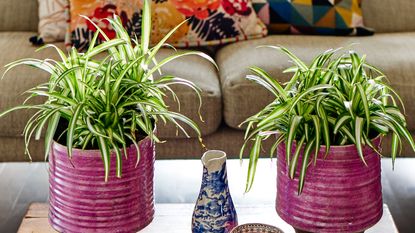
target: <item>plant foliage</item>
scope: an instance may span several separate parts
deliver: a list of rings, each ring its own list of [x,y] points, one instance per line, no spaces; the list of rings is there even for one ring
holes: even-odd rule
[[[150,6],[148,1],[144,1],[143,11],[141,40],[131,39],[117,16],[113,19],[108,19],[116,32],[116,38],[110,39],[98,28],[86,52],[78,52],[74,47],[67,55],[54,45],[47,45],[43,48],[54,47],[62,60],[58,61],[49,59],[41,60],[28,58],[16,61],[8,65],[6,72],[19,65],[28,65],[50,73],[49,81],[27,91],[29,96],[23,105],[12,108],[0,114],[0,117],[15,110],[35,108],[36,112],[28,122],[24,130],[26,153],[31,157],[28,149],[31,138],[40,139],[44,128],[46,128],[45,139],[45,160],[49,153],[55,134],[62,133],[56,136],[65,136],[68,155],[72,159],[72,148],[100,148],[105,168],[105,180],[108,179],[110,167],[110,152],[116,153],[116,171],[117,177],[121,177],[123,152],[126,156],[126,147],[134,143],[139,159],[138,136],[147,136],[155,142],[161,142],[154,133],[155,125],[158,121],[172,122],[187,135],[181,124],[187,124],[198,133],[200,139],[200,130],[194,122],[182,114],[170,111],[163,100],[166,91],[170,92],[177,101],[177,97],[170,86],[176,84],[188,86],[198,94],[200,102],[200,89],[191,82],[187,80],[171,76],[163,76],[157,80],[153,80],[153,74],[167,63],[182,56],[193,55],[201,56],[214,63],[212,59],[203,53],[197,52],[176,53],[158,62],[154,58],[160,48],[164,46],[167,40],[181,24],[167,34],[154,48],[149,46],[151,29]],[[42,104],[31,105],[26,101],[39,96],[44,96],[48,99]],[[57,128],[61,121],[65,121],[69,124],[65,132],[58,132]],[[95,46],[99,33],[107,39],[104,43]],[[97,55],[108,55],[103,59],[97,59]]]
[[[366,62],[366,58],[352,51],[338,56],[335,50],[329,50],[319,55],[313,59],[309,66],[284,47],[264,46],[281,51],[289,57],[295,65],[283,72],[293,73],[292,77],[287,83],[281,84],[259,67],[249,68],[255,75],[248,75],[247,79],[254,81],[268,90],[275,96],[275,100],[259,112],[245,120],[242,124],[247,124],[244,144],[240,154],[241,158],[248,143],[252,143],[247,180],[246,191],[250,190],[253,184],[256,166],[263,141],[275,134],[277,138],[269,152],[273,155],[279,143],[284,142],[286,146],[286,161],[289,168],[289,174],[292,180],[298,167],[299,171],[299,194],[302,190],[307,169],[314,159],[314,165],[321,146],[325,146],[326,156],[332,145],[340,145],[355,144],[362,162],[366,164],[362,150],[363,146],[368,145],[380,154],[370,140],[379,135],[392,134],[392,161],[394,162],[399,149],[402,144],[402,139],[406,139],[415,151],[415,145],[407,126],[405,118],[398,105],[404,108],[401,98],[388,83],[384,74],[376,68]],[[298,164],[300,148],[304,148],[302,164]],[[294,141],[298,144],[296,151],[291,151]]]

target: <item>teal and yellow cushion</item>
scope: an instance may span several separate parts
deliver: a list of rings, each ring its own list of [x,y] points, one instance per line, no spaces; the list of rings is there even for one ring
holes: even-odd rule
[[[361,4],[362,0],[254,0],[253,5],[258,15],[268,27],[270,33],[310,34],[327,35],[372,35],[374,31],[364,26]]]

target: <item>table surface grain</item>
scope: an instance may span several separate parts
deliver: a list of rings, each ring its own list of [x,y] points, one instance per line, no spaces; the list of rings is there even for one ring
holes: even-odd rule
[[[178,233],[182,233],[191,232],[191,220],[194,204],[156,204],[156,213],[153,222],[147,227],[140,232],[146,233],[157,233],[161,232]],[[281,229],[286,233],[294,233],[293,228],[277,216],[274,206],[266,204],[268,205],[244,205],[236,206],[239,222],[239,224],[256,222],[265,223],[279,227]],[[48,213],[48,204],[44,203],[32,203],[29,207],[27,212],[17,233],[56,233],[49,224],[47,219]],[[382,219],[374,226],[366,231],[366,233],[398,233],[387,205],[384,205],[384,213]]]

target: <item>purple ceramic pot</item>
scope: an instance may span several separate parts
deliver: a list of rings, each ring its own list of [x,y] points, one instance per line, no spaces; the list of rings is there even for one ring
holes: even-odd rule
[[[72,161],[68,161],[67,148],[57,143],[53,143],[49,159],[50,171],[49,179],[50,185],[50,198],[49,221],[53,228],[59,232],[76,233],[105,232],[136,232],[146,226],[152,221],[154,214],[153,182],[155,154],[155,148],[150,139],[146,138],[139,143],[141,156],[137,167],[136,149],[134,145],[127,148],[127,158],[123,155],[122,168],[122,178],[115,178],[116,165],[115,154],[111,154],[111,170],[108,182],[104,182],[104,167],[99,150],[84,150],[74,149]]]
[[[381,170],[380,157],[377,153],[367,146],[362,149],[367,166],[362,162],[354,145],[340,146],[332,146],[326,159],[324,159],[325,147],[322,147],[319,153],[316,165],[310,164],[307,171],[304,188],[302,194],[297,195],[299,168],[296,172],[295,179],[290,179],[285,156],[286,146],[282,142],[277,149],[278,158],[277,171],[277,190],[276,209],[280,217],[297,229],[309,232],[329,233],[336,232],[350,233],[361,232],[369,228],[379,221],[383,213],[381,182]],[[380,136],[373,141],[375,146],[380,146]],[[301,156],[299,163],[301,168]],[[292,151],[296,150],[294,145]]]

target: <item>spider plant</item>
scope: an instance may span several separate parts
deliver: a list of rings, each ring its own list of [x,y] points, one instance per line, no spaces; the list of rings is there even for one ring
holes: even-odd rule
[[[268,90],[275,96],[275,100],[259,112],[245,120],[242,124],[247,124],[245,136],[245,141],[240,154],[241,158],[248,143],[252,143],[246,188],[246,192],[251,189],[254,179],[256,166],[263,141],[271,137],[276,136],[275,142],[269,151],[272,157],[279,143],[284,142],[286,146],[286,162],[289,168],[289,175],[292,180],[298,167],[299,170],[299,184],[298,193],[300,194],[303,188],[307,169],[314,159],[314,166],[321,146],[325,146],[326,157],[331,146],[354,144],[363,163],[366,164],[362,150],[363,146],[368,145],[381,155],[370,139],[380,135],[392,134],[391,156],[394,164],[402,139],[406,139],[415,151],[415,145],[407,126],[406,120],[398,105],[404,108],[401,98],[389,84],[384,74],[379,70],[366,62],[366,58],[352,51],[339,55],[337,50],[329,50],[315,57],[309,66],[284,47],[263,46],[281,51],[289,57],[294,65],[283,73],[293,73],[292,79],[282,85],[259,67],[249,68],[255,75],[248,75],[247,79],[254,81]],[[301,164],[298,163],[300,152],[303,147],[303,159]],[[296,150],[292,151],[293,142],[296,142]]]
[[[29,119],[23,132],[25,141],[25,152],[30,158],[29,145],[31,139],[39,140],[45,127],[45,159],[47,159],[52,143],[54,139],[67,146],[67,154],[71,159],[73,148],[87,149],[91,148],[100,150],[105,168],[105,180],[108,179],[110,167],[110,155],[112,151],[116,154],[116,177],[122,177],[122,154],[126,154],[127,146],[134,144],[139,159],[138,136],[148,137],[155,142],[161,142],[154,133],[155,125],[158,121],[171,122],[188,135],[180,123],[188,124],[200,137],[201,133],[197,125],[190,119],[182,114],[170,111],[163,100],[166,91],[172,92],[174,99],[178,98],[169,86],[178,84],[190,87],[200,96],[200,89],[191,82],[187,80],[167,75],[155,80],[153,74],[159,71],[163,65],[177,58],[188,55],[197,55],[214,62],[210,57],[200,52],[176,53],[158,62],[154,58],[160,48],[164,46],[166,41],[180,25],[167,34],[160,42],[153,47],[149,45],[151,28],[150,5],[148,1],[144,1],[142,24],[141,40],[131,39],[118,17],[109,20],[117,35],[115,39],[109,39],[102,30],[98,28],[86,52],[78,52],[74,47],[67,55],[54,45],[47,45],[40,49],[52,47],[56,50],[60,57],[59,61],[48,59],[41,60],[29,58],[16,61],[7,65],[7,71],[19,65],[28,65],[48,72],[50,76],[48,82],[35,87],[27,91],[29,96],[23,104],[10,109],[0,114],[1,117],[13,111],[23,109],[35,109],[36,113]],[[39,96],[46,97],[46,101],[41,104],[28,104],[29,100]],[[101,44],[95,45],[100,33],[106,40]],[[96,57],[101,54],[107,54],[103,60]],[[58,125],[65,130],[60,131]]]

